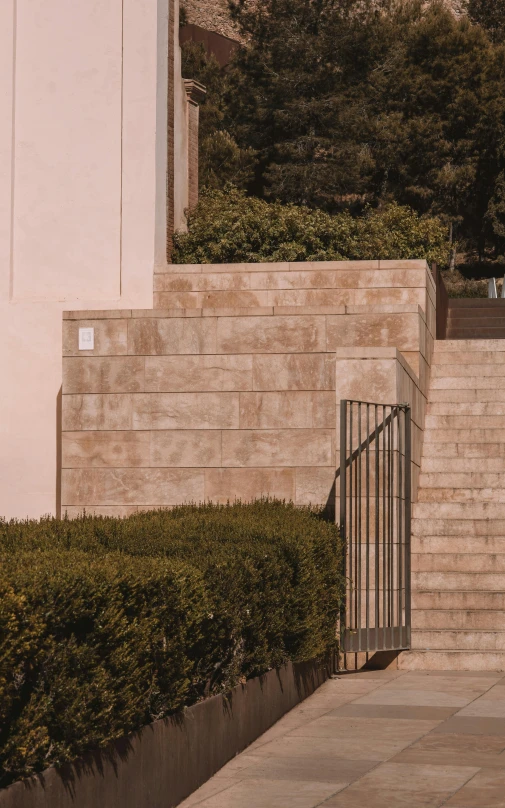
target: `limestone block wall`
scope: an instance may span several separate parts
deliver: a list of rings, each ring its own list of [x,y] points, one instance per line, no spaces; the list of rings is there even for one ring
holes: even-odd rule
[[[248,306],[240,308],[178,308],[148,311],[66,312],[63,325],[62,506],[71,516],[86,510],[108,514],[127,514],[143,508],[171,506],[186,501],[248,499],[268,494],[306,504],[330,503],[338,460],[337,403],[342,397],[356,397],[356,358],[348,349],[367,348],[369,367],[360,366],[359,380],[363,397],[379,396],[380,390],[366,379],[394,373],[395,385],[399,361],[408,384],[396,394],[414,403],[418,458],[424,423],[424,394],[427,387],[433,340],[434,314],[430,276],[425,267],[402,268],[420,286],[366,287],[364,273],[376,274],[378,283],[387,279],[378,269],[356,269],[353,287],[350,268],[333,271],[347,273],[346,304]],[[280,276],[316,278],[318,268],[295,265],[278,270]],[[94,327],[94,351],[78,351],[78,328]],[[232,276],[231,270],[213,273],[201,267],[182,273],[188,279]],[[406,302],[387,302],[386,292],[376,304],[360,302],[389,287],[393,301],[406,290]],[[395,360],[386,366],[379,349],[393,348]],[[258,278],[263,272],[246,267],[245,273]],[[281,282],[269,264],[271,283]],[[384,391],[388,404],[393,391]]]

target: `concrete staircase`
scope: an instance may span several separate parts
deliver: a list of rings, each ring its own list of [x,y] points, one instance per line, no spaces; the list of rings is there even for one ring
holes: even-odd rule
[[[413,508],[412,578],[413,634],[411,651],[401,655],[400,666],[404,669],[505,670],[505,340],[471,339],[436,342],[429,395],[418,501]]]
[[[447,339],[467,339],[471,340],[478,339],[505,339],[505,299],[451,299],[448,306]]]

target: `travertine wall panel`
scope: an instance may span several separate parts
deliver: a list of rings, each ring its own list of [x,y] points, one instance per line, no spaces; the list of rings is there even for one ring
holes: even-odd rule
[[[170,298],[165,309],[123,311],[109,318],[107,312],[67,313],[65,322],[63,408],[63,505],[71,516],[85,509],[121,515],[150,507],[167,507],[184,501],[210,499],[218,502],[272,495],[302,504],[334,504],[338,446],[339,398],[352,397],[391,403],[409,401],[413,411],[413,455],[415,475],[420,457],[427,386],[433,346],[435,314],[431,276],[424,262],[372,262],[214,266],[210,265],[172,267],[173,273],[160,273],[156,282],[159,294],[201,296],[197,307],[194,298],[178,298],[192,307],[183,309]],[[95,327],[95,349],[92,355],[77,350],[78,327]],[[212,294],[213,308],[202,307]]]
[[[145,357],[145,390],[149,392],[176,392],[183,390],[190,392],[251,390],[253,374],[253,357],[246,355],[201,355],[197,356],[179,356]]]
[[[68,394],[76,394],[137,392],[145,389],[145,358],[133,356],[127,357],[120,356],[98,357],[69,357],[64,363],[63,371],[64,375],[63,384]]]

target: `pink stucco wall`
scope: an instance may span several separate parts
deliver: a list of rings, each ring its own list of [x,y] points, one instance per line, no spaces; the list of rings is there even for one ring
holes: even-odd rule
[[[0,8],[0,516],[37,516],[57,510],[57,405],[61,382],[61,312],[66,309],[110,309],[152,306],[153,272],[166,264],[167,80],[168,0],[107,0],[102,3],[70,3],[66,0],[4,0]],[[185,92],[179,77],[177,124],[184,132],[177,141],[183,144],[186,125]],[[177,188],[179,217],[186,204],[187,184],[183,170]],[[179,165],[188,157],[175,155]],[[170,23],[179,31],[176,17]]]

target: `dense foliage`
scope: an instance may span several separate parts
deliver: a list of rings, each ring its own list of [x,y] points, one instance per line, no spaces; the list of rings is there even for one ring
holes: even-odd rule
[[[392,204],[378,211],[369,210],[364,216],[353,218],[347,211],[334,215],[304,207],[270,203],[251,197],[231,188],[221,191],[204,193],[196,210],[189,215],[189,232],[175,236],[174,263],[227,263],[248,262],[391,259],[425,258],[446,265],[449,250],[446,228],[434,217],[421,218],[410,209]]]
[[[452,225],[457,238],[484,255],[486,243],[497,255],[505,251],[505,47],[502,34],[505,16],[503,0],[469,0],[469,15],[455,16],[441,0],[270,0],[230,0],[234,16],[246,44],[239,51],[232,66],[215,77],[209,96],[217,100],[221,114],[213,130],[226,133],[226,144],[248,152],[248,171],[254,166],[254,180],[247,185],[250,194],[332,212],[347,209],[355,216],[367,205],[379,206],[392,202],[411,206],[417,213],[439,215],[447,226]],[[213,154],[204,146],[203,185],[211,175],[210,187],[220,187],[231,178],[223,145],[217,142]],[[247,178],[247,171],[239,176],[242,186]]]
[[[249,505],[183,507],[132,516],[127,519],[97,518],[0,523],[0,785],[78,756],[90,749],[101,747],[135,729],[291,660],[301,661],[324,656],[334,647],[336,619],[342,594],[341,554],[337,530],[315,513],[278,502],[260,501]]]

